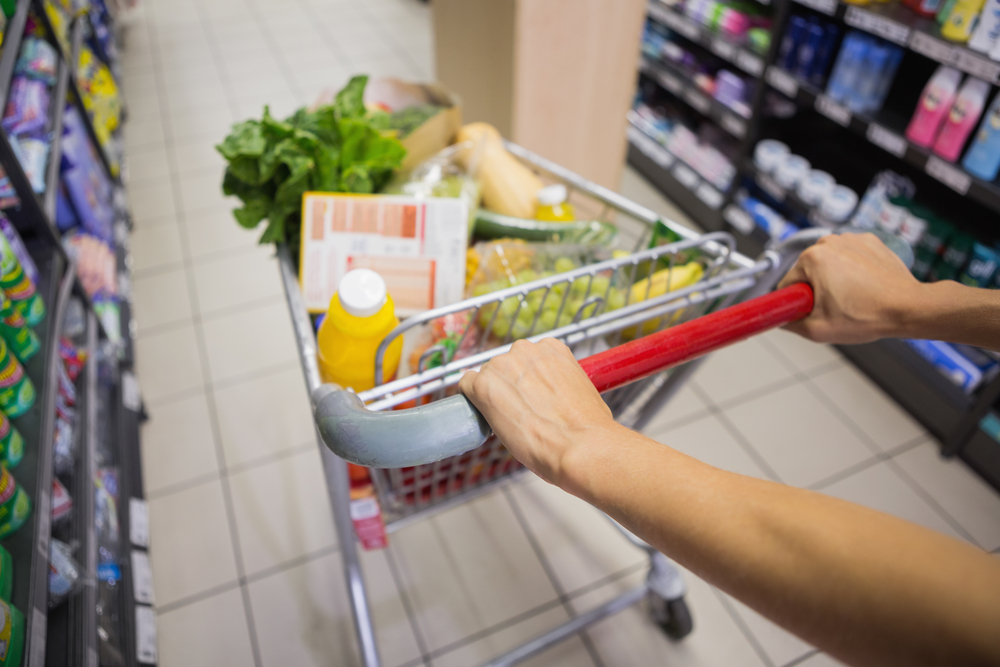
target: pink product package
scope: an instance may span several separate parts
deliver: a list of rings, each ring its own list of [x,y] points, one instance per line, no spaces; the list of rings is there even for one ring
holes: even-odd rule
[[[958,70],[942,65],[935,72],[925,87],[922,93],[913,116],[906,130],[906,137],[918,145],[927,148],[933,144],[940,128],[953,104],[962,75]]]
[[[933,149],[936,154],[945,159],[952,162],[957,160],[969,136],[975,127],[983,111],[990,88],[989,84],[977,78],[969,77],[964,84],[954,103],[936,140]]]

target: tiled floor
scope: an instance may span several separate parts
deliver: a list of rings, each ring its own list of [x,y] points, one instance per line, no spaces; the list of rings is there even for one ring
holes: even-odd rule
[[[420,79],[433,77],[429,9],[417,0],[147,0],[128,29],[124,65],[130,117],[127,128],[130,193],[137,228],[132,241],[140,377],[151,419],[143,431],[145,478],[151,509],[152,550],[162,666],[358,665],[337,546],[291,331],[272,254],[233,222],[220,192],[222,161],[212,148],[232,123],[270,104],[275,115],[285,114],[356,72]],[[943,462],[925,431],[834,352],[779,331],[714,355],[646,431],[654,438],[725,469],[816,489],[880,508],[994,551],[1000,547],[1000,497],[957,462]],[[361,555],[385,665],[473,665],[626,589],[644,576],[644,559],[594,509],[534,479],[525,480],[393,534],[389,550]],[[831,665],[831,661],[734,600],[687,574],[696,632],[683,642],[671,643],[638,607],[604,621],[530,662],[536,665]],[[675,218],[676,212],[631,171],[621,187],[628,196]]]

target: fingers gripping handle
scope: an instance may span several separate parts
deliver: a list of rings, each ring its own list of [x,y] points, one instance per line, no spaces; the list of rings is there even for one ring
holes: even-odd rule
[[[488,423],[464,396],[458,395],[413,409],[379,412],[368,411],[354,393],[323,384],[313,393],[312,400],[316,425],[326,445],[337,455],[355,464],[377,468],[398,468],[430,463],[463,453],[482,445],[492,432]],[[692,360],[730,344],[807,316],[813,308],[813,291],[807,284],[800,283],[695,319],[584,359],[580,363],[599,391],[604,392]]]

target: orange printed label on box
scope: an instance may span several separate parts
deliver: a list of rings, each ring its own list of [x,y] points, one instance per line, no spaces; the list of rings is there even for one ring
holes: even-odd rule
[[[377,497],[374,495],[350,501],[350,512],[356,535],[363,548],[367,550],[380,549],[388,546],[387,537]]]

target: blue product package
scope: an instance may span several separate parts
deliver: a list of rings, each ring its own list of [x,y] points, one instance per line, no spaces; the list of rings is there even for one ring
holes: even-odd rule
[[[896,45],[890,44],[885,44],[889,50],[888,57],[882,72],[879,84],[875,91],[871,105],[873,111],[879,111],[882,107],[894,80],[897,71],[904,55],[904,49]]]
[[[968,265],[964,268],[959,277],[959,282],[974,287],[984,288],[990,285],[994,278],[1000,265],[1000,255],[995,249],[976,242],[973,247],[972,255]]]
[[[807,80],[813,68],[818,53],[821,47],[825,32],[822,26],[817,23],[809,23],[807,29],[805,38],[799,46],[795,64],[794,73]]]
[[[971,174],[986,181],[993,181],[1000,170],[1000,92],[998,92],[984,116],[976,133],[973,141],[966,153],[962,163],[963,168]]]
[[[982,374],[982,383],[990,383],[1000,372],[1000,362],[982,350],[978,348],[966,345],[951,343],[950,345],[961,355],[978,368]]]
[[[810,82],[817,87],[821,87],[824,81],[826,73],[830,63],[839,33],[838,27],[833,24],[826,24],[824,31],[824,35],[813,61],[813,65],[809,75]]]
[[[65,232],[75,227],[79,226],[80,222],[74,208],[67,198],[64,184],[61,181],[57,191],[56,206],[56,225],[60,232]]]
[[[832,73],[827,86],[827,94],[833,99],[842,103],[846,102],[855,89],[858,77],[861,72],[861,68],[868,51],[874,43],[874,39],[853,30],[846,36],[839,53]]]
[[[983,377],[982,370],[957,351],[953,346],[948,343],[941,341],[908,339],[904,341],[966,393],[971,393],[981,384]]]
[[[855,113],[863,113],[873,110],[876,95],[883,76],[883,71],[888,61],[889,55],[889,49],[884,43],[876,42],[868,49],[859,71],[853,91],[848,95],[847,104],[851,111]]]
[[[805,38],[808,24],[806,20],[799,16],[792,16],[787,29],[781,43],[777,60],[778,64],[783,68],[789,71],[793,70],[796,64],[797,54],[800,45]]]

